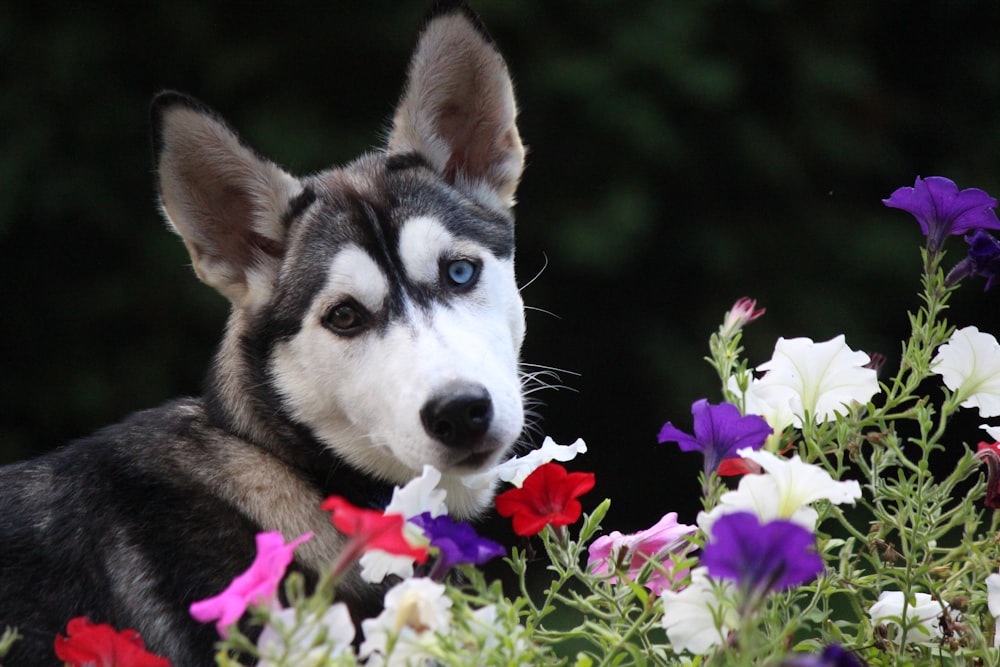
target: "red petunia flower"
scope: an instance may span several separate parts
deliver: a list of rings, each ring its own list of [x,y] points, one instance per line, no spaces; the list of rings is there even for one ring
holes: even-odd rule
[[[583,509],[577,497],[591,490],[595,483],[594,473],[569,472],[561,465],[549,462],[540,466],[526,478],[521,487],[508,490],[495,499],[495,505],[499,514],[505,517],[513,517],[513,529],[519,536],[529,536],[537,534],[548,524],[559,526],[572,524],[578,520]]]
[[[722,476],[735,476],[749,474],[758,474],[762,472],[761,466],[755,462],[741,457],[731,457],[721,461],[717,471],[717,475]]]
[[[414,546],[404,537],[405,518],[399,514],[389,514],[379,511],[356,507],[340,496],[331,496],[322,503],[321,509],[332,512],[331,521],[339,531],[354,538],[357,542],[358,551],[377,549],[391,554],[413,558],[418,563],[424,563],[428,556],[427,548]]]
[[[67,625],[67,636],[57,635],[54,646],[55,653],[58,658],[72,667],[170,667],[170,660],[157,656],[146,651],[144,643],[139,634],[133,630],[125,630],[118,632],[109,625],[92,623],[88,618],[82,616],[71,619]]]

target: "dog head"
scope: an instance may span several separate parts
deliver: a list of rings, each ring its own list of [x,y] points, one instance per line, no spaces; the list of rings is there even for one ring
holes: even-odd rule
[[[214,390],[225,417],[239,434],[277,450],[283,434],[303,432],[361,471],[391,483],[405,483],[430,463],[446,474],[451,512],[469,516],[488,500],[491,490],[472,491],[460,483],[463,476],[480,473],[496,463],[518,438],[525,422],[517,364],[524,331],[523,307],[514,277],[513,197],[523,168],[524,152],[515,123],[516,106],[506,64],[474,14],[463,5],[451,3],[429,16],[419,38],[385,149],[347,165],[299,179],[252,151],[216,113],[178,92],[160,94],[153,103],[154,144],[161,206],[170,224],[183,239],[199,277],[231,300],[233,312],[215,371]]]

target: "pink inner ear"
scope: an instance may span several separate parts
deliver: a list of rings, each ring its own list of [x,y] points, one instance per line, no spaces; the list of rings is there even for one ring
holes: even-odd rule
[[[516,126],[516,105],[511,81],[505,63],[496,48],[465,13],[457,12],[443,14],[432,19],[421,35],[411,64],[406,88],[395,117],[395,124],[388,144],[392,150],[412,150],[425,154],[451,184],[472,187],[471,195],[485,197],[487,205],[505,208],[513,205],[513,197],[523,164],[523,152]]]

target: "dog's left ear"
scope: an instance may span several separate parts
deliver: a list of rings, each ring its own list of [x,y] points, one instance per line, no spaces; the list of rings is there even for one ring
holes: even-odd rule
[[[388,145],[389,152],[418,152],[449,182],[486,206],[505,211],[514,205],[514,196],[524,165],[524,151],[515,122],[517,112],[512,83],[505,62],[476,14],[463,2],[439,2],[426,19],[409,67],[407,83],[400,103],[395,113]]]

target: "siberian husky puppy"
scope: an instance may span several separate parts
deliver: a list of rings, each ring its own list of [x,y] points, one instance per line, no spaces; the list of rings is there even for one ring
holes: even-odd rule
[[[232,301],[232,312],[201,397],[179,399],[131,417],[53,453],[0,469],[0,626],[15,626],[21,634],[8,665],[54,664],[53,641],[73,616],[138,631],[151,652],[169,657],[176,666],[211,664],[216,630],[189,617],[190,603],[218,594],[254,560],[256,533],[277,530],[289,540],[311,530],[315,536],[297,549],[294,568],[312,579],[334,560],[343,541],[319,503],[333,493],[365,507],[384,507],[393,486],[407,483],[428,463],[441,470],[452,514],[472,518],[490,502],[494,490],[463,482],[492,468],[509,451],[525,425],[518,366],[525,321],[514,272],[514,196],[524,163],[512,86],[505,63],[477,16],[462,3],[447,2],[432,10],[420,33],[386,146],[344,166],[297,178],[253,151],[219,115],[191,97],[166,91],[152,101],[152,127],[159,198],[168,223],[184,240],[199,278]],[[354,575],[339,588],[357,618],[377,610],[382,593]]]

